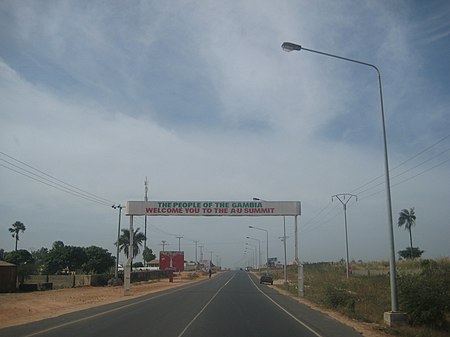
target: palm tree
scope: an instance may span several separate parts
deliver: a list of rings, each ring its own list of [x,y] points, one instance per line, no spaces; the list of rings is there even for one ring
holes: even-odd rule
[[[12,226],[13,227],[9,228],[10,233],[12,233],[12,237],[15,238],[15,251],[17,251],[17,247],[19,239],[19,234],[20,232],[24,232],[26,229],[25,225],[21,222],[20,221],[16,221]]]
[[[413,258],[412,251],[413,253],[412,232],[412,227],[415,226],[416,217],[414,212],[414,208],[412,208],[408,211],[407,209],[403,209],[399,214],[398,225],[400,227],[405,226],[405,230],[409,230],[410,240],[411,258]]]
[[[119,238],[118,242],[120,251],[124,251],[125,255],[129,258],[130,248],[130,233],[129,229],[122,229],[122,234]],[[139,232],[140,228],[138,228],[134,231],[133,238],[133,253],[132,257],[134,257],[138,255],[140,251],[140,247],[141,247],[146,238],[144,234],[141,232]],[[117,241],[115,244],[117,245]]]

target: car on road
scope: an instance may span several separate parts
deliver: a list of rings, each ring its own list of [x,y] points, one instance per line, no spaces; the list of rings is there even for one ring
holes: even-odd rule
[[[260,284],[269,284],[273,285],[273,280],[272,276],[266,273],[264,274],[260,277]]]

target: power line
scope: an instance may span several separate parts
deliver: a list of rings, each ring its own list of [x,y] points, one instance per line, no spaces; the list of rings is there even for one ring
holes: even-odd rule
[[[39,173],[36,173],[3,158],[0,158],[0,160],[8,164],[9,166],[4,165],[0,163],[0,166],[33,180],[43,184],[61,191],[86,200],[107,206],[110,206],[111,204],[115,204],[115,202],[89,192],[63,181],[44,172],[30,165],[7,154],[1,151],[0,152],[2,155],[13,160],[18,163]],[[19,170],[13,169],[15,168]]]
[[[332,209],[325,212],[330,206],[332,202],[328,203],[309,219],[304,222],[303,233],[311,232],[323,226],[328,223],[336,217],[337,213],[336,211],[337,205]],[[376,182],[380,179],[384,177],[384,175],[380,175],[361,185],[353,190],[352,194],[359,190],[358,194],[360,195],[372,190],[379,186],[384,185],[384,181]],[[439,144],[450,137],[450,133],[429,146],[410,157],[394,167],[389,171],[392,172],[396,170],[412,160],[429,151]],[[450,149],[446,149],[418,164],[399,173],[392,177],[392,179],[396,179],[401,176],[441,156],[450,150]],[[447,163],[450,159],[447,159],[414,175],[403,180],[399,181],[392,185],[392,187],[397,186],[425,173]],[[374,192],[359,199],[364,200],[385,191],[384,187]],[[374,183],[377,182],[376,184],[361,191],[361,189]],[[353,202],[349,207],[354,206]]]
[[[5,167],[5,168],[24,176],[28,178],[43,184],[61,191],[72,195],[89,201],[97,203],[103,205],[110,206],[112,205],[90,198],[69,190],[65,189],[59,187],[33,177],[21,172],[6,166],[2,164],[0,164],[0,166]]]
[[[404,165],[408,162],[426,152],[431,150],[431,149],[450,137],[450,133],[446,135],[434,143],[410,157],[394,167],[390,169],[390,172],[392,172]],[[378,183],[372,187],[369,188],[362,191],[360,191],[360,189],[365,187],[378,180],[384,177],[384,175],[379,175],[368,182],[354,189],[351,193],[355,193],[359,194],[363,193],[383,184],[385,183],[383,182]],[[450,149],[448,149],[443,151],[438,155],[433,157],[423,162],[424,163],[430,161],[436,157],[449,150],[450,150]]]

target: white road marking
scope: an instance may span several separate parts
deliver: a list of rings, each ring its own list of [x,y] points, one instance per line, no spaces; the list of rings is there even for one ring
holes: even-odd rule
[[[151,298],[142,300],[128,304],[112,309],[82,318],[64,323],[42,330],[23,336],[21,337],[30,337],[34,336],[51,331],[56,329],[74,324],[87,320],[98,317],[120,310],[139,304],[144,302],[153,300],[173,293],[193,287],[200,283],[196,283],[185,287],[176,288],[172,291],[163,294],[157,295]],[[117,302],[113,302],[112,304]]]
[[[235,272],[232,277],[220,288],[206,304],[197,314],[188,324],[178,336],[179,337],[183,336],[183,335],[194,322],[203,312],[208,306],[215,298],[226,285],[233,279],[236,274]]]
[[[255,283],[251,278],[249,274],[248,276],[253,284],[256,288],[260,292],[276,305],[279,308],[296,321],[311,332],[312,333],[318,337],[324,337],[321,335],[312,328],[310,327],[305,323],[300,320],[289,312],[275,301],[261,290]]]

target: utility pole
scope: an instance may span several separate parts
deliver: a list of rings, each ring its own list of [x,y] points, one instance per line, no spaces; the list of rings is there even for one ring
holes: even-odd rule
[[[121,212],[123,207],[125,206],[117,205],[112,205],[112,208],[115,209],[119,209],[118,229],[117,240],[116,262],[115,271],[115,279],[118,279],[118,274],[119,256],[119,242],[120,236],[121,218]]]
[[[177,238],[179,242],[178,250],[180,253],[181,249],[181,239],[185,237],[183,236],[176,236],[176,238]]]
[[[332,196],[332,201],[336,198],[342,203],[344,211],[345,229],[346,250],[346,273],[348,279],[349,277],[349,254],[348,243],[347,222],[347,204],[351,199],[354,196],[357,202],[357,196],[352,194],[347,193],[343,193],[341,194],[337,194]]]
[[[203,245],[199,245],[200,251],[200,261],[203,262],[203,250],[204,246]]]
[[[196,263],[195,270],[199,269],[198,268],[198,263],[197,252],[198,242],[199,242],[198,240],[194,240],[195,246],[195,261]]]
[[[165,246],[167,241],[165,240],[160,241],[162,242],[163,249],[162,250],[164,253],[165,251]]]
[[[145,226],[144,233],[145,237],[144,244],[144,251],[147,247],[147,215],[145,215]],[[148,183],[147,176],[144,183],[145,189],[145,194],[144,199],[147,203],[148,199]]]

